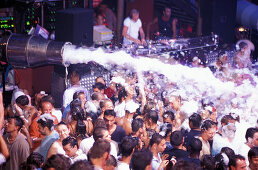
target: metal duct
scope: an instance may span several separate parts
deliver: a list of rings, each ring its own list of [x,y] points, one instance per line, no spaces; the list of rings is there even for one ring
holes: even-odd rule
[[[254,29],[258,30],[258,6],[254,4],[249,2],[246,0],[238,0],[237,5],[237,16],[236,14],[237,23],[238,23],[244,26],[249,27],[253,29]]]
[[[23,67],[21,68],[30,67],[34,67],[51,64],[62,64],[62,55],[63,47],[65,43],[63,42],[58,42],[50,40],[47,40],[39,36],[33,35],[31,36],[19,34],[13,34],[9,36],[9,37],[6,44],[6,56],[8,63],[15,67]]]

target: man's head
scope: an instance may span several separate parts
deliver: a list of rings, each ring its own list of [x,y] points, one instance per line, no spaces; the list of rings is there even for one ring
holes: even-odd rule
[[[113,110],[114,108],[113,102],[109,99],[103,99],[105,100],[101,100],[100,103],[100,108],[102,113],[104,113],[106,109],[107,110]]]
[[[166,17],[170,18],[171,14],[171,8],[167,7],[165,7],[163,11],[163,15]]]
[[[130,12],[130,18],[134,21],[136,22],[139,18],[139,11],[135,9],[132,9]]]
[[[173,125],[174,124],[175,116],[174,112],[170,111],[166,111],[163,115],[163,122],[165,123],[169,123]]]
[[[98,127],[94,129],[93,133],[93,137],[96,142],[98,139],[104,139],[108,141],[109,142],[111,142],[111,135],[110,137],[108,130],[106,128],[100,127]]]
[[[152,168],[151,164],[153,156],[152,152],[149,150],[147,149],[145,150],[146,149],[135,152],[134,153],[132,157],[132,169],[135,170],[151,170]]]
[[[198,113],[193,113],[189,118],[189,125],[191,129],[199,129],[201,125],[202,118],[201,117]]]
[[[201,143],[200,139],[196,138],[193,138],[190,142],[189,144],[188,151],[191,155],[192,154],[199,155],[201,150],[202,150],[202,141]]]
[[[60,154],[54,154],[56,155],[52,155],[49,159],[48,158],[44,165],[42,169],[45,170],[51,170],[49,169],[56,170],[68,170],[70,166],[70,162],[71,163],[69,158],[64,155]]]
[[[38,168],[41,168],[44,163],[44,157],[42,155],[37,152],[32,152],[27,159],[27,162],[25,163],[34,165]]]
[[[117,166],[117,162],[116,158],[112,155],[109,155],[108,160],[106,162],[106,164],[105,164],[103,169],[106,170],[115,170],[115,169]]]
[[[166,142],[165,140],[160,134],[156,133],[154,135],[153,133],[151,140],[150,138],[150,142],[149,144],[151,148],[151,150],[153,150],[158,153],[161,153],[165,150],[166,146]]]
[[[235,119],[230,115],[226,115],[222,117],[221,122],[221,126],[224,126],[228,124],[229,123],[235,123]]]
[[[67,126],[64,122],[61,122],[57,125],[56,130],[59,135],[61,141],[69,136],[70,131]]]
[[[210,155],[203,155],[202,159],[201,160],[201,165],[203,169],[208,170],[214,170],[215,168],[215,158]]]
[[[53,100],[52,96],[48,95],[43,97],[42,98],[40,101],[40,109],[43,114],[45,113],[49,113],[52,114],[52,110],[54,109],[54,98]]]
[[[153,124],[157,124],[158,118],[158,113],[156,111],[152,110],[150,110],[147,114],[147,118],[149,122],[149,123]]]
[[[106,123],[107,129],[108,129],[112,128],[115,123],[116,113],[115,114],[114,110],[106,110],[104,113],[104,119]]]
[[[15,102],[18,106],[22,108],[27,105],[29,104],[29,97],[28,99],[27,95],[22,95],[18,97],[15,101]]]
[[[69,136],[67,138],[63,139],[62,144],[64,150],[67,156],[72,157],[74,157],[75,156],[77,151],[79,147],[78,145],[78,141],[74,138]]]
[[[169,97],[169,103],[172,109],[176,110],[176,111],[180,109],[181,105],[181,96],[175,96],[173,95]]]
[[[82,106],[83,108],[87,100],[86,97],[85,93],[82,91],[78,91],[74,93],[73,96],[73,100],[77,99],[77,98],[81,100],[82,104]]]
[[[69,74],[68,78],[69,76],[70,80],[71,84],[74,85],[79,85],[80,79],[80,75],[78,71],[77,70],[73,70],[71,73],[72,74]]]
[[[99,92],[103,94],[104,94],[105,86],[105,85],[99,82],[98,82],[94,84],[93,87],[93,92]]]
[[[98,101],[98,102],[104,99],[105,98],[103,94],[98,92],[93,92],[91,96],[91,99],[94,101]]]
[[[69,170],[94,170],[94,168],[89,161],[85,160],[79,160],[77,161],[70,166]]]
[[[201,135],[204,140],[212,140],[216,132],[216,123],[210,120],[205,120],[202,125],[201,127],[202,135]]]
[[[141,135],[143,132],[144,123],[142,119],[138,118],[137,118],[133,120],[131,124],[133,134]],[[138,137],[140,137],[139,135]]]
[[[258,128],[248,128],[246,132],[245,139],[246,137],[247,143],[250,147],[256,146],[254,147],[257,147],[258,145]]]
[[[102,83],[105,87],[106,83],[103,77],[101,76],[100,76],[95,79],[95,83]]]
[[[24,125],[23,121],[20,117],[16,116],[8,118],[8,120],[6,124],[6,128],[5,129],[7,133],[18,132],[19,132],[19,131],[22,127]]]
[[[183,145],[184,141],[184,139],[183,135],[181,131],[175,131],[171,134],[170,141],[170,142],[172,146],[177,148],[182,145]]]
[[[104,139],[97,139],[99,140],[95,141],[92,147],[89,152],[89,156],[90,160],[98,159],[102,159],[103,163],[104,163],[103,166],[109,157],[110,147],[111,149],[110,143]]]
[[[249,166],[251,170],[257,170],[258,168],[258,147],[253,147],[249,150],[248,154]]]
[[[124,157],[128,157],[132,155],[136,146],[137,146],[138,142],[135,138],[129,136],[125,136],[122,140],[120,147],[122,156]]]
[[[235,155],[235,157],[233,161],[229,162],[229,166],[230,170],[247,170],[246,163],[246,161],[244,157],[240,155]]]
[[[39,132],[43,135],[47,135],[49,133],[54,129],[54,119],[51,115],[46,113],[46,114],[41,115],[37,121],[38,125]]]

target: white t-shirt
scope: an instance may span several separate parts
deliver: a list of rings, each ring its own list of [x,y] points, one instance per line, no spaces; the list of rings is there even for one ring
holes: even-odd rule
[[[73,164],[77,161],[82,160],[87,160],[87,155],[86,155],[82,152],[83,151],[79,149],[76,153],[78,156],[74,158],[75,157],[70,158],[71,162],[71,164]]]
[[[139,30],[142,26],[142,23],[140,19],[139,18],[136,22],[131,19],[128,16],[124,21],[124,26],[128,27],[127,34],[134,38],[134,39],[138,39],[139,34]],[[124,37],[123,44],[123,45],[127,45],[132,43],[132,41]]]
[[[63,96],[63,107],[66,108],[73,100],[73,96],[75,92],[82,91],[85,93],[87,100],[89,99],[88,95],[88,91],[84,88],[78,85],[73,85],[75,86],[72,86],[65,90]]]
[[[130,165],[124,162],[120,161],[119,161],[116,168],[114,169],[117,170],[130,170],[129,166]]]

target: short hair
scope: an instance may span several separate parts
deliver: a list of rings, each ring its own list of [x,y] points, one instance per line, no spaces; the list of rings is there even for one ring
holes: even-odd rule
[[[131,124],[132,128],[132,132],[135,133],[141,128],[143,128],[144,123],[142,119],[138,118],[135,119],[134,118]]]
[[[253,147],[249,150],[248,155],[248,157],[250,160],[255,157],[258,157],[258,147]]]
[[[94,100],[99,101],[100,100],[100,96],[103,95],[102,93],[98,92],[93,92],[91,96],[91,99]]]
[[[172,121],[175,120],[175,115],[173,111],[166,111],[163,115],[164,118],[170,118]]]
[[[22,106],[28,105],[29,103],[29,99],[27,95],[22,95],[18,97],[15,101],[16,103],[21,105]]]
[[[55,103],[55,102],[52,96],[50,95],[45,95],[47,96],[43,96],[40,101],[39,104],[39,105],[42,110],[42,104],[45,102],[49,102],[53,107]]]
[[[221,153],[225,153],[228,157],[229,158],[229,162],[232,161],[233,158],[234,160],[235,154],[234,150],[228,147],[224,147],[221,149]]]
[[[40,153],[36,152],[32,152],[27,159],[27,163],[26,161],[27,164],[31,164],[36,166],[36,168],[40,168],[41,166],[44,162],[44,158]]]
[[[123,157],[127,157],[131,155],[134,149],[138,144],[138,141],[134,138],[130,136],[125,136],[122,140],[120,145],[121,153]]]
[[[204,155],[201,160],[201,165],[203,169],[204,170],[214,170],[215,168],[215,158],[210,155]]]
[[[23,127],[24,123],[22,119],[18,116],[12,116],[7,119],[9,120],[10,119],[14,119],[15,121],[15,125],[19,127],[19,130]]]
[[[73,100],[79,98],[80,95],[84,94],[84,95],[86,94],[82,91],[76,91],[73,95]]]
[[[105,89],[105,85],[102,83],[98,82],[93,85],[93,89],[98,88],[96,89],[103,90]]]
[[[227,115],[223,116],[221,120],[221,125],[222,123],[227,125],[228,124],[230,120],[236,120],[230,115]]]
[[[170,133],[172,133],[172,124],[168,123],[165,123],[161,125],[159,134],[166,138],[168,136],[169,136]]]
[[[106,166],[110,166],[117,167],[117,162],[116,158],[112,155],[109,155],[109,157],[107,161],[106,162]]]
[[[76,147],[77,145],[78,150],[79,148],[78,141],[74,138],[70,136],[68,136],[68,137],[62,140],[62,143],[63,147],[69,144],[70,144],[73,149],[75,145]]]
[[[220,153],[216,154],[214,158],[215,160],[215,168],[221,170],[227,170],[227,169],[229,158],[224,157],[224,155]]]
[[[250,138],[254,138],[253,137],[256,132],[258,132],[258,128],[248,128],[245,135],[246,140],[248,141],[249,136]]]
[[[179,160],[172,168],[172,170],[201,170],[201,167],[196,164],[197,163],[190,162],[183,160]]]
[[[201,143],[200,139],[196,138],[193,138],[189,143],[189,148],[188,146],[189,153],[193,154],[194,152],[194,154],[198,153],[199,154],[202,149],[202,141]]]
[[[200,115],[201,114],[195,113],[193,113],[189,118],[189,124],[191,121],[194,128],[199,128],[201,124],[202,119]]]
[[[116,114],[114,110],[105,110],[104,115],[105,116],[112,116],[116,117]]]
[[[94,129],[93,132],[93,137],[96,142],[99,138],[100,139],[104,137],[103,136],[104,131],[107,131],[107,129],[102,127],[98,127]]]
[[[131,162],[132,162],[132,169],[135,170],[144,170],[147,166],[151,164],[153,156],[152,152],[148,149],[142,149],[144,150],[140,150],[133,153],[135,154],[133,154]]]
[[[94,124],[94,129],[99,127],[103,128],[107,128],[105,120],[100,118],[97,118]]]
[[[40,119],[40,117],[37,121],[38,125],[39,123],[43,128],[46,127],[50,130],[52,131],[53,130],[54,122],[52,119],[46,119],[48,118]],[[44,113],[43,115],[45,115]]]
[[[76,161],[74,164],[73,163],[69,169],[70,170],[94,170],[94,167],[93,166],[89,161],[85,160],[78,160],[80,161]]]
[[[150,148],[151,147],[155,144],[159,145],[162,140],[163,138],[164,140],[163,136],[159,135],[161,134],[155,133],[154,133],[151,138],[150,141],[149,146],[150,144]]]
[[[170,141],[171,145],[176,146],[178,146],[182,144],[183,142],[183,133],[180,131],[175,131],[171,134]]]
[[[150,110],[147,115],[147,118],[152,120],[153,123],[157,123],[158,119],[158,113],[156,111],[152,110]]]
[[[47,170],[51,168],[55,168],[55,170],[68,170],[70,166],[70,162],[71,163],[69,158],[61,154],[56,154],[54,155],[53,155],[47,160],[42,168],[43,170]]]
[[[73,68],[70,69],[68,75],[69,80],[72,76],[72,75],[80,77],[78,78],[81,79],[81,77],[78,69],[77,69],[73,67]]]
[[[235,155],[233,160],[229,162],[229,166],[231,170],[231,166],[236,167],[237,161],[238,160],[246,160],[244,159],[246,158],[241,155]]]
[[[113,102],[109,99],[103,99],[102,101],[101,99],[99,106],[100,104],[100,108],[101,110],[104,106],[105,108],[106,103],[109,102]]]
[[[201,130],[204,131],[209,129],[216,125],[216,123],[211,120],[205,120],[201,126]]]
[[[107,152],[108,153],[110,152],[111,146],[109,142],[103,139],[97,139],[99,140],[95,141],[89,152],[89,155],[90,159],[94,159],[101,158],[104,154],[105,153]]]

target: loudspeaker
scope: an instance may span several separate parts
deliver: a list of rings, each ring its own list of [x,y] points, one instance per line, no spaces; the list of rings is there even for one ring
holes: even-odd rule
[[[56,29],[55,36],[57,41],[72,42],[73,44],[91,46],[93,43],[93,10],[91,9],[77,8],[69,8],[71,9],[62,10],[57,12],[56,15]]]
[[[232,43],[234,40],[234,32],[236,21],[236,15],[237,1],[235,0],[201,0],[200,3],[201,14],[202,20],[202,31],[203,35],[210,35],[211,33],[212,32],[219,35],[222,42],[227,43]]]

